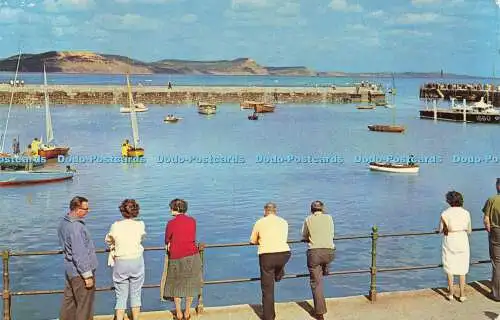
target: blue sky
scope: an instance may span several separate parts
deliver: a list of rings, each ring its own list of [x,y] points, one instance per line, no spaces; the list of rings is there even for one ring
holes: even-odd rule
[[[497,41],[497,7],[494,0],[0,0],[0,58],[14,55],[20,48],[23,52],[36,53],[53,50],[85,50],[124,55],[144,61],[152,61],[166,58],[204,60],[250,57],[262,65],[277,66],[303,65],[319,71],[375,72],[438,71],[442,68],[447,72],[492,76],[494,68],[498,77],[500,62]]]

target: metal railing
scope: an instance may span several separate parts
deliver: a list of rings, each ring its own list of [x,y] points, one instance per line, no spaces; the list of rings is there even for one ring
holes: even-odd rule
[[[425,232],[413,232],[397,233],[379,234],[377,226],[373,226],[370,235],[364,235],[336,237],[335,241],[367,239],[371,239],[371,265],[368,269],[346,270],[329,272],[328,276],[370,273],[370,285],[368,297],[372,303],[376,301],[377,295],[377,289],[376,282],[378,273],[441,268],[442,264],[423,265],[377,268],[377,242],[379,238],[386,238],[436,235],[439,231]],[[43,256],[63,254],[63,250],[45,251],[21,252],[12,252],[9,250],[4,250],[2,254],[3,268],[3,320],[11,320],[12,296],[42,295],[55,294],[62,294],[65,290],[45,290],[23,291],[10,291],[9,257]],[[245,243],[228,243],[224,244],[199,244],[201,262],[204,269],[204,253],[205,249],[236,247],[253,246],[253,244]],[[247,278],[215,280],[204,281],[204,285],[209,285],[260,281],[259,277]],[[195,310],[199,313],[203,313],[203,286],[197,299],[199,300]],[[302,274],[289,274],[284,276],[283,279],[310,277],[308,272]],[[161,247],[146,247],[144,251],[165,251],[164,245]],[[490,260],[479,260],[469,262],[472,266],[486,263],[490,263]],[[161,284],[146,284],[142,287],[146,289],[155,288],[159,288]],[[95,291],[112,291],[115,287],[99,287]],[[109,249],[98,249],[95,253],[104,253],[109,252]],[[302,243],[304,241],[295,240],[287,242],[290,244]],[[474,228],[472,232],[484,231],[484,228]]]

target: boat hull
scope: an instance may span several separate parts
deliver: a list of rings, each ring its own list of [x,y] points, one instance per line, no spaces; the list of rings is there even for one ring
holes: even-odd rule
[[[54,147],[52,148],[48,148],[43,150],[39,150],[38,153],[38,154],[40,157],[44,157],[46,159],[51,159],[56,158],[60,155],[65,155],[69,152],[70,148],[68,147]]]
[[[500,114],[477,113],[471,112],[467,112],[465,122],[477,123],[500,124]],[[463,112],[438,109],[436,113],[437,120],[448,121],[460,122],[464,122],[464,117]],[[429,110],[420,110],[419,113],[421,119],[434,119],[434,110],[430,109]]]
[[[361,110],[374,110],[375,108],[375,106],[357,106],[356,109]]]
[[[129,113],[131,112],[131,108],[125,107],[121,107],[120,110],[121,113]],[[137,108],[136,106],[135,111],[136,112],[145,112],[149,110],[147,107],[143,108]]]
[[[127,157],[143,157],[145,153],[143,148],[133,148],[127,151]]]
[[[58,182],[74,178],[74,172],[54,171],[20,171],[8,172],[2,171],[4,172],[0,172],[0,186],[28,185],[35,184],[49,183]]]
[[[254,107],[254,111],[257,113],[271,113],[275,111],[275,106],[274,106],[270,104],[259,104]]]
[[[368,128],[370,131],[383,132],[398,133],[402,133],[406,130],[405,129],[403,126],[391,125],[369,125]]]
[[[369,166],[370,170],[375,171],[385,172],[398,173],[408,173],[406,174],[414,173],[418,173],[419,171],[419,166],[417,165],[398,164],[388,163],[374,162],[370,162]]]
[[[164,119],[164,122],[167,123],[176,123],[180,120],[178,119]]]

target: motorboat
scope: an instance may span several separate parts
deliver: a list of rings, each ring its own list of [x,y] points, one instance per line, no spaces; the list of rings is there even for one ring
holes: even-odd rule
[[[360,105],[356,106],[356,109],[361,110],[372,110],[376,108],[376,106],[374,105]]]
[[[176,123],[180,120],[183,119],[178,117],[172,116],[167,116],[164,118],[164,122],[169,123]]]
[[[404,126],[396,125],[368,125],[368,129],[371,131],[384,132],[398,133],[402,133],[405,131],[405,127]]]
[[[387,172],[396,173],[407,173],[409,174],[414,173],[418,173],[419,171],[419,165],[417,164],[405,164],[385,162],[370,162],[369,165],[370,170],[375,171]]]
[[[210,115],[215,114],[217,110],[217,108],[216,104],[212,103],[204,102],[198,102],[198,112],[199,114]]]

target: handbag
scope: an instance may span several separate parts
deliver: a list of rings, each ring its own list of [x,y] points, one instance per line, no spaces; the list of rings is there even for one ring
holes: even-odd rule
[[[115,261],[115,256],[116,256],[114,244],[110,246],[110,251],[108,257],[108,261],[107,263],[109,267],[114,267]]]

